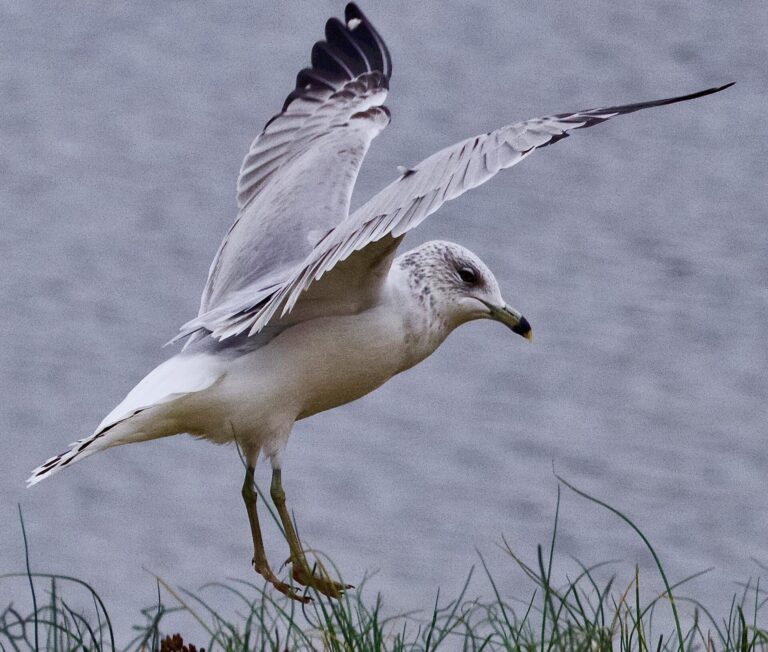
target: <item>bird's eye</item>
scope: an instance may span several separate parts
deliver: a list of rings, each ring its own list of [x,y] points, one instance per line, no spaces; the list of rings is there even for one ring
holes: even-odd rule
[[[460,278],[463,282],[467,284],[472,285],[476,284],[477,280],[477,276],[476,271],[469,267],[465,267],[458,270],[458,274]]]

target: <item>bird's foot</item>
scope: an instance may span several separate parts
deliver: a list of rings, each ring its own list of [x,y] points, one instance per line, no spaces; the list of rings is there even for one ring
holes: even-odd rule
[[[267,564],[260,563],[254,559],[252,563],[255,571],[261,575],[266,580],[278,591],[293,600],[306,604],[311,602],[312,598],[308,596],[300,595],[293,587],[286,583],[279,580],[274,574]]]
[[[304,586],[310,587],[322,594],[326,596],[337,600],[343,596],[345,590],[353,588],[355,586],[332,581],[325,572],[317,574],[310,570],[305,560],[296,560],[292,558],[288,560],[292,566],[292,577],[295,582]]]

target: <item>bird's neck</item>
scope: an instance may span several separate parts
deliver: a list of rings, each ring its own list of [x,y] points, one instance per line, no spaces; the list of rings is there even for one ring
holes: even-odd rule
[[[406,368],[413,366],[433,353],[457,325],[445,315],[437,298],[429,285],[427,277],[416,268],[405,265],[398,258],[392,266],[387,282],[387,300],[402,318],[404,339],[406,346]]]

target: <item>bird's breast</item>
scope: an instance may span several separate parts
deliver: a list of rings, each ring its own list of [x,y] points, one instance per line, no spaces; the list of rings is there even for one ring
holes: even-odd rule
[[[247,373],[252,379],[253,401],[270,405],[274,409],[290,412],[295,419],[301,419],[360,398],[383,384],[393,376],[416,363],[413,348],[413,341],[401,316],[393,311],[378,307],[357,314],[319,318],[300,323],[287,329],[266,346],[249,355],[242,363],[240,373]]]

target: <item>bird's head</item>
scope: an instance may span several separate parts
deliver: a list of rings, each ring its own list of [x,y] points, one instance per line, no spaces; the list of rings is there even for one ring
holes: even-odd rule
[[[407,273],[410,290],[425,307],[445,321],[449,330],[475,319],[492,319],[501,323],[528,340],[532,340],[532,330],[527,320],[516,310],[507,305],[502,297],[497,280],[488,267],[473,253],[460,245],[444,241],[431,241],[401,256],[399,263],[402,269]]]

